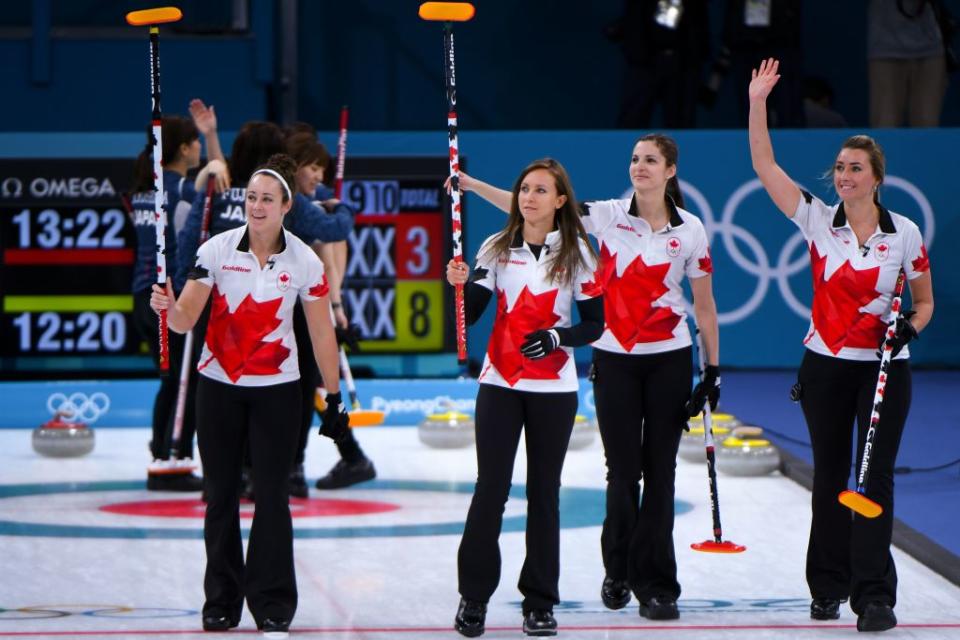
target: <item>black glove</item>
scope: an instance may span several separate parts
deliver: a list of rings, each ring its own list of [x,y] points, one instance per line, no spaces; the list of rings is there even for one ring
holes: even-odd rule
[[[721,380],[720,379],[719,366],[707,365],[701,377],[701,379],[694,389],[691,397],[686,404],[686,409],[689,416],[694,417],[703,411],[706,401],[709,400],[711,410],[715,410],[719,401]]]
[[[917,313],[913,310],[908,310],[897,317],[894,335],[891,339],[892,353],[891,357],[895,357],[907,343],[914,339],[918,339],[918,333],[909,320]],[[878,346],[877,357],[881,357],[886,339],[886,331]]]
[[[359,327],[354,324],[350,324],[345,328],[335,324],[335,333],[338,346],[348,346],[352,352],[360,352],[359,341],[362,336]]]
[[[555,350],[559,345],[559,336],[555,330],[552,329],[548,330],[538,330],[526,335],[526,341],[521,345],[520,350],[525,357],[532,359],[539,359],[544,357]]]
[[[343,402],[341,392],[327,394],[326,400],[327,405],[321,416],[320,435],[328,437],[335,442],[340,442],[349,434],[349,415]]]

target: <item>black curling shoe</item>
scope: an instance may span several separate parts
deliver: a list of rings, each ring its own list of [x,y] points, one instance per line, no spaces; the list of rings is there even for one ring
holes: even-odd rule
[[[454,623],[454,629],[462,635],[468,637],[477,637],[483,634],[485,630],[485,616],[487,608],[486,603],[461,598],[458,608]]]
[[[237,626],[240,620],[233,620],[230,616],[224,615],[211,614],[202,616],[202,627],[204,631],[211,632],[219,632],[226,631]]]
[[[647,600],[639,603],[639,615],[650,620],[674,620],[679,618],[679,613],[676,600],[669,596],[654,596]]]
[[[629,602],[631,598],[631,593],[628,585],[625,580],[616,580],[607,576],[603,580],[601,591],[601,598],[606,608],[613,610],[617,610],[626,606]]]
[[[371,461],[367,457],[355,462],[351,462],[341,459],[335,465],[326,475],[318,479],[315,484],[317,489],[325,490],[343,488],[376,478],[376,471]]]
[[[557,622],[551,610],[532,610],[525,614],[523,622],[523,632],[529,636],[553,636],[557,634]]]
[[[265,638],[272,639],[278,639],[287,638],[290,624],[290,620],[279,618],[268,617],[262,620],[259,625],[259,629]]]
[[[840,616],[839,608],[844,600],[831,598],[814,598],[811,603],[810,608],[810,618],[816,620],[837,620]]]
[[[857,630],[861,632],[879,632],[888,630],[894,628],[897,624],[897,620],[895,615],[891,606],[887,604],[876,602],[871,602],[866,605],[862,613],[858,616],[857,625]]]

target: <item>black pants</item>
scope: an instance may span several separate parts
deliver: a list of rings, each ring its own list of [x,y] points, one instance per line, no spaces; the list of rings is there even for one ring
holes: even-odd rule
[[[855,515],[837,500],[838,494],[847,488],[850,477],[854,422],[858,425],[856,463],[853,469],[854,485],[858,473],[875,392],[879,367],[878,362],[850,361],[806,351],[798,375],[803,390],[802,405],[813,449],[814,473],[811,531],[805,572],[812,596],[842,599],[849,597],[853,611],[860,613],[868,602],[896,603],[897,573],[890,550],[893,522],[894,466],[911,399],[911,375],[908,360],[893,361],[889,370],[880,422],[875,432],[866,487],[866,496],[881,505],[884,511],[878,518],[870,519]]]
[[[316,389],[322,380],[313,351],[312,343],[301,302],[298,300],[294,308],[293,324],[298,352],[298,360],[300,375],[300,393],[301,418],[297,450],[294,464],[302,465],[305,459],[305,450],[309,439],[315,408],[315,399]],[[365,454],[361,449],[351,429],[341,441],[335,443],[342,458],[351,464],[365,459]],[[345,404],[349,405],[346,389],[341,389]]]
[[[500,580],[501,558],[498,543],[505,505],[510,491],[514,462],[521,432],[524,431],[527,455],[527,497],[526,556],[517,586],[524,597],[522,605],[524,613],[537,609],[551,610],[559,601],[559,493],[561,472],[576,413],[578,401],[576,392],[546,393],[518,391],[482,383],[478,392],[476,410],[476,444],[478,476],[458,554],[459,593],[469,599],[488,603]]]
[[[604,446],[607,470],[606,514],[601,535],[602,554],[607,575],[616,580],[627,580],[638,599],[643,601],[655,596],[679,597],[681,589],[678,580],[673,538],[676,458],[682,431],[687,417],[684,406],[691,393],[692,368],[691,347],[657,354],[629,355],[594,349],[594,395],[599,428]],[[640,490],[641,478],[643,482],[642,500]]]
[[[218,382],[201,375],[197,396],[198,442],[206,481],[207,505],[204,526],[204,536],[207,559],[204,587],[206,598],[203,615],[224,615],[239,619],[244,597],[257,623],[268,617],[291,620],[297,608],[297,594],[293,557],[293,532],[288,500],[288,476],[296,448],[299,420],[299,382],[295,381],[266,387],[243,387]],[[246,563],[244,567],[239,512],[241,486],[240,477],[245,445],[248,438],[256,496],[256,505],[249,538]]]
[[[193,457],[193,441],[196,427],[195,412],[195,395],[188,390],[181,433],[178,442],[172,443],[173,428],[180,376],[180,371],[183,359],[185,336],[168,330],[170,364],[168,374],[160,376],[160,385],[154,400],[152,416],[152,436],[150,446],[153,459],[168,459],[172,448],[176,450],[177,458]],[[148,289],[134,293],[133,322],[138,332],[147,343],[155,366],[159,367],[159,335],[158,316],[149,306],[151,290]],[[200,347],[194,342],[195,350]]]

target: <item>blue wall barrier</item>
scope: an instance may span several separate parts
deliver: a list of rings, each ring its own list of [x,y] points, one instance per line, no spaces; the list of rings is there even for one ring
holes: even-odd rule
[[[796,367],[801,358],[811,296],[811,280],[807,250],[795,226],[782,216],[756,182],[750,161],[745,131],[690,131],[675,134],[680,147],[679,173],[689,209],[706,221],[715,265],[715,291],[721,323],[721,362],[728,367]],[[925,238],[932,266],[936,307],[933,321],[911,349],[915,365],[960,367],[960,342],[953,336],[960,310],[960,253],[953,250],[953,239],[960,234],[960,212],[952,158],[960,143],[960,129],[872,131],[887,153],[887,179],[881,198],[888,208],[916,220]],[[508,189],[519,172],[531,159],[553,156],[566,165],[580,200],[619,197],[629,189],[627,168],[636,133],[618,131],[461,132],[460,146],[467,172]],[[852,131],[826,130],[792,130],[773,133],[777,161],[793,179],[827,202],[835,201],[831,183],[820,178],[831,165],[842,142]],[[0,157],[134,157],[142,144],[134,134],[0,134]],[[446,131],[405,133],[351,132],[350,155],[446,155]],[[504,216],[474,195],[467,195],[465,217],[466,255],[472,260],[482,240],[502,227]],[[470,357],[482,360],[493,313],[488,313],[468,334]],[[329,148],[335,148],[336,133],[320,134]],[[589,359],[589,349],[580,349],[576,357],[581,364]],[[225,132],[223,141],[228,149],[233,136]]]
[[[147,427],[151,424],[153,399],[159,385],[156,380],[118,381],[13,382],[0,384],[0,405],[5,409],[0,415],[0,428],[36,428],[59,411],[77,415],[92,428]],[[473,415],[478,384],[472,379],[372,380],[357,380],[357,389],[365,408],[385,411],[385,426],[406,426],[418,424],[426,415],[454,410]],[[581,380],[580,413],[592,418],[595,414],[591,384]]]

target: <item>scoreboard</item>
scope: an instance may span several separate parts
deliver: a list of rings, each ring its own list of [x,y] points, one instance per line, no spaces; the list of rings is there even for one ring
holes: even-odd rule
[[[434,353],[455,350],[451,293],[445,279],[446,263],[452,254],[449,202],[442,185],[448,171],[447,157],[420,157],[416,158],[348,158],[342,199],[358,211],[353,232],[350,237],[346,272],[343,289],[343,300],[351,322],[357,325],[362,336],[361,347],[363,353]]]
[[[153,369],[133,322],[131,285],[136,245],[133,227],[121,204],[120,193],[129,184],[133,159],[60,159],[0,160],[0,378],[92,376]],[[343,300],[351,322],[359,326],[362,351],[380,354],[449,352],[455,349],[451,293],[445,281],[445,264],[451,253],[449,201],[441,187],[448,170],[446,157],[348,158],[343,200],[358,210],[349,245]]]
[[[106,357],[117,365],[136,368],[139,360],[122,357],[139,354],[139,340],[132,327],[131,271],[135,253],[135,236],[120,201],[120,190],[130,179],[132,161],[124,159],[69,160],[63,159],[35,160],[0,160],[0,339],[0,357],[5,378],[12,373],[35,370],[100,369]]]

